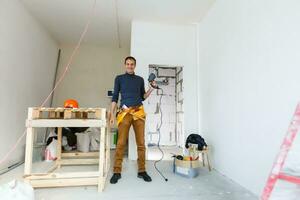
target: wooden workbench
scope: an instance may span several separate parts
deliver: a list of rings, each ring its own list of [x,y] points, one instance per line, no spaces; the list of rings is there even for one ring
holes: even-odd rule
[[[98,191],[103,191],[110,165],[110,140],[106,117],[106,109],[102,108],[90,108],[86,109],[82,108],[78,109],[50,108],[28,108],[28,118],[26,121],[27,132],[26,139],[25,164],[24,171],[24,179],[35,188],[51,187],[80,186],[94,185],[98,186]],[[41,128],[43,127],[58,127],[58,132],[57,159],[53,167],[47,173],[32,173],[32,161],[34,137],[35,133],[35,128]],[[100,127],[100,147],[99,152],[89,152],[85,153],[81,152],[62,152],[61,148],[62,134],[62,127]],[[98,171],[80,172],[67,172],[55,173],[55,170],[58,169],[64,165],[95,165],[93,164],[99,165]]]

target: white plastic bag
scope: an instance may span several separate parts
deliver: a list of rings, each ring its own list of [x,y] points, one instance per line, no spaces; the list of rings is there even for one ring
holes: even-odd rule
[[[28,184],[20,181],[14,180],[10,182],[0,186],[0,199],[3,200],[34,200],[34,191],[31,185]]]
[[[56,137],[57,136],[55,132],[55,128],[50,128],[49,134],[47,138],[47,140],[52,137]]]
[[[64,149],[64,150],[69,151],[73,150],[71,149],[73,148],[68,145],[68,141],[66,136],[63,136],[62,139],[62,145]]]
[[[90,128],[86,131],[89,135],[90,139],[90,151],[95,151],[99,150],[100,142],[100,128]]]
[[[57,140],[55,139],[53,139],[51,143],[46,147],[45,154],[45,161],[49,161],[50,162],[56,159],[57,157]]]

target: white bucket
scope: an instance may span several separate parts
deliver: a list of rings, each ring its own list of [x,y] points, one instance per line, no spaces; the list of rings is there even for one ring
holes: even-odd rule
[[[90,138],[88,134],[86,133],[76,133],[77,139],[77,150],[83,152],[89,152],[90,140]]]

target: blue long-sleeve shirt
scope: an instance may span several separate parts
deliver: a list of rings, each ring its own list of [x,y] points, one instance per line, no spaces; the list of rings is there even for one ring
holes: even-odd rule
[[[142,105],[142,101],[144,101],[145,88],[144,87],[144,79],[141,77],[134,74],[130,74],[126,73],[121,75],[116,76],[114,84],[114,91],[112,99],[112,102],[118,102],[119,94],[120,92],[121,94],[121,108],[124,104],[128,107],[134,106],[138,106]]]

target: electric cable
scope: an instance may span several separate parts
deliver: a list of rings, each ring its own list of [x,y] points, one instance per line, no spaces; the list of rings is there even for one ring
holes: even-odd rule
[[[49,94],[41,104],[39,107],[43,107],[50,98],[56,89],[64,78],[68,71],[77,52],[81,45],[81,43],[85,36],[89,28],[91,22],[95,14],[97,0],[94,0],[93,3],[93,7],[92,5],[91,11],[86,24],[75,47],[72,52],[71,55],[68,60],[67,65],[66,64],[63,72],[58,80],[55,84],[53,88]],[[16,149],[22,140],[25,136],[27,131],[25,129],[21,136],[17,139],[17,141],[13,146],[4,156],[0,161],[0,165],[4,163],[8,158]]]
[[[154,164],[154,166],[156,170],[165,181],[169,181],[168,180],[159,169],[158,170],[157,163],[158,163],[163,160],[164,156],[164,153],[160,146],[161,134],[160,130],[162,126],[163,122],[163,115],[161,107],[161,102],[163,95],[163,90],[162,88],[158,88],[158,91],[161,90],[161,95],[160,97],[158,106],[160,114],[160,124],[158,128],[157,129],[158,134],[159,136],[157,146],[159,150],[161,153],[161,157],[160,159],[155,161]]]

